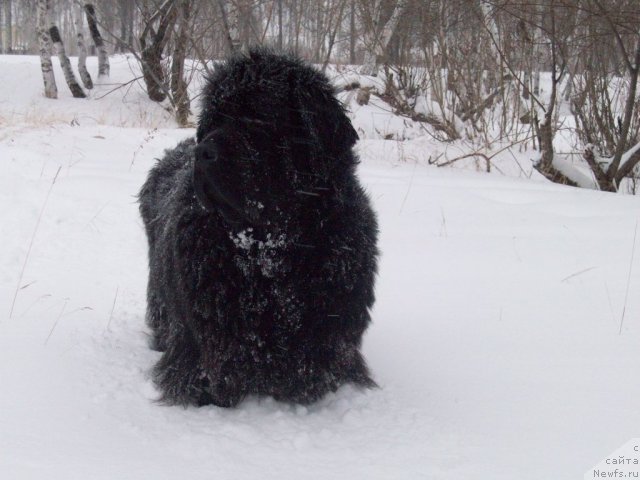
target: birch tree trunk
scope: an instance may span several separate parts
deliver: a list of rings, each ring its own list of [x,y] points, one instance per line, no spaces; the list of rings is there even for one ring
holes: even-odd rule
[[[350,0],[350,8],[349,47],[349,63],[353,66],[356,62],[356,55],[355,51],[356,41],[356,34],[355,11],[355,0]]]
[[[173,55],[171,69],[171,88],[175,109],[177,123],[182,127],[187,126],[190,109],[190,103],[187,88],[187,84],[184,78],[184,65],[189,29],[189,21],[191,5],[190,0],[180,0],[178,7],[178,30]]]
[[[49,33],[46,26],[48,22],[49,3],[48,0],[38,0],[37,4],[36,27],[39,45],[41,64],[42,75],[43,75],[45,97],[54,99],[57,98],[57,89],[52,65],[50,52],[51,44]]]
[[[78,33],[77,36],[78,58],[78,70],[83,84],[85,88],[89,89],[89,90],[93,88],[93,84],[92,79],[87,69],[86,64],[87,51],[86,47],[82,33]]]
[[[131,28],[134,12],[135,2],[130,0],[118,0],[120,34],[116,44],[116,51],[123,53],[128,50],[128,45],[132,45],[131,38]]]
[[[367,0],[362,0],[360,4],[361,10],[364,14],[368,8],[373,8],[373,12],[363,16],[367,17],[369,21],[364,35],[365,51],[363,65],[361,69],[361,74],[376,76],[379,66],[379,60],[384,54],[386,48],[395,30],[401,16],[409,0],[398,0],[394,3],[392,12],[388,20],[384,22],[382,16],[382,6],[380,0],[373,5]]]
[[[98,78],[105,77],[109,77],[110,68],[107,51],[97,25],[95,10],[94,6],[91,4],[86,4],[84,6],[91,35],[94,43],[98,52],[98,61],[99,69]]]
[[[218,0],[218,4],[223,25],[225,31],[224,34],[227,45],[228,51],[232,54],[239,50],[240,46],[239,36],[237,8],[230,11],[227,10],[224,0]]]
[[[0,27],[0,53],[6,53],[4,49],[4,38]],[[0,2],[0,25],[2,25],[3,19],[3,14],[4,16],[1,6],[2,5]]]
[[[62,70],[63,70],[66,82],[70,89],[74,98],[86,98],[86,96],[76,79],[69,59],[66,54],[57,26],[52,26],[49,31],[51,39],[56,49]]]
[[[4,0],[4,10],[5,32],[6,37],[5,46],[5,53],[11,53],[13,48],[12,41],[12,0]]]
[[[278,51],[282,51],[283,49],[283,10],[282,1],[284,0],[277,0],[278,12]]]
[[[253,31],[254,20],[252,4],[252,0],[237,0],[233,2],[235,5],[235,20],[238,30],[240,50],[245,53],[248,52],[250,44],[254,38]]]

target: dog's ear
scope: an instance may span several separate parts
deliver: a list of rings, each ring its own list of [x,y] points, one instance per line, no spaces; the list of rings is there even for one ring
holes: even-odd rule
[[[294,105],[305,131],[311,136],[311,140],[325,152],[330,152],[334,158],[340,158],[350,150],[359,138],[343,108],[329,87],[311,90],[300,85],[294,92]]]
[[[229,207],[236,212],[242,211],[241,193],[238,189],[241,183],[235,176],[235,171],[225,162],[223,150],[216,140],[217,135],[210,135],[196,146],[193,173],[193,186],[196,197],[202,206],[208,210],[221,209],[228,212]]]
[[[350,120],[346,114],[343,107],[337,99],[334,99],[335,107],[333,110],[334,121],[332,131],[328,132],[330,135],[333,134],[334,141],[338,143],[344,150],[350,150],[359,139],[359,137]],[[331,125],[327,124],[327,125],[331,130]]]
[[[210,143],[200,143],[196,146],[195,153],[195,157],[193,171],[193,184],[196,197],[201,205],[208,210],[212,210],[215,206],[216,200],[214,179],[212,177],[212,165],[217,155],[214,146]]]
[[[322,125],[329,130],[324,133],[330,137],[333,143],[339,145],[341,150],[348,150],[355,145],[359,138],[357,133],[346,114],[342,105],[333,95],[327,108],[333,111],[328,115],[332,122]]]

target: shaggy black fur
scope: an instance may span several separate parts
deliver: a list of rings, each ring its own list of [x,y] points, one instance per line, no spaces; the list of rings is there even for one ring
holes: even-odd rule
[[[295,59],[261,50],[231,59],[217,69],[205,88],[196,140],[185,140],[163,157],[151,171],[140,193],[140,209],[150,245],[147,322],[153,333],[152,347],[164,353],[154,369],[154,379],[167,403],[234,406],[247,394],[269,395],[281,400],[308,404],[347,382],[369,387],[374,385],[359,350],[362,335],[370,321],[368,309],[373,305],[377,252],[377,222],[369,201],[355,175],[356,158],[351,149],[358,137],[324,75]]]

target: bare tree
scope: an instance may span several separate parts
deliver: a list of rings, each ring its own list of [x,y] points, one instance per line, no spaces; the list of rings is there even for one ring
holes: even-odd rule
[[[86,46],[84,40],[83,34],[79,32],[77,35],[78,59],[78,70],[83,84],[85,88],[89,89],[89,90],[93,88],[93,84],[91,76],[88,71],[86,65],[87,51]]]
[[[192,5],[190,0],[179,0],[177,8],[178,13],[177,30],[171,68],[171,91],[176,112],[176,120],[180,126],[187,126],[190,104],[187,89],[187,83],[184,78],[184,66],[189,32],[191,9]]]
[[[234,4],[236,14],[234,18],[237,23],[240,47],[242,51],[247,51],[251,45],[259,43],[259,36],[257,35],[254,14],[254,0],[234,0],[230,3]]]
[[[327,30],[328,38],[326,41],[326,52],[322,68],[323,71],[325,71],[330,61],[336,39],[337,34],[342,24],[344,9],[348,0],[338,0],[333,3],[332,7],[329,11]],[[325,39],[323,35],[323,44]]]
[[[4,4],[5,38],[4,48],[6,53],[12,53],[13,47],[13,28],[12,24],[13,20],[12,13],[12,0],[4,0]]]
[[[353,65],[356,63],[356,34],[356,10],[355,6],[356,0],[350,0],[349,33],[349,63]]]
[[[332,62],[363,62],[361,73],[376,74],[384,66],[384,91],[369,87],[358,96],[376,95],[398,114],[422,123],[428,133],[443,141],[462,141],[477,153],[493,159],[492,147],[538,148],[536,169],[553,182],[587,185],[584,175],[571,162],[594,173],[590,186],[614,192],[631,183],[625,179],[635,176],[640,189],[640,119],[637,82],[640,76],[640,14],[636,0],[344,0],[188,0],[187,11],[183,0],[102,0],[100,20],[94,23],[117,51],[129,51],[139,61],[148,94],[154,101],[168,100],[180,125],[188,123],[189,101],[186,91],[195,67],[211,73],[216,64],[210,60],[257,45],[285,48],[326,68]],[[54,23],[59,26],[67,52],[73,53],[82,26],[78,21],[80,0],[56,0]],[[40,0],[2,2],[0,24],[7,25],[7,3],[13,6],[9,14],[20,29],[13,28],[13,48],[35,48],[21,40],[23,34],[39,39],[28,20],[29,6]],[[573,143],[573,158],[554,150],[554,140],[561,127]],[[79,68],[83,79],[83,47],[78,44]]]
[[[98,29],[97,25],[95,9],[92,4],[85,4],[84,8],[86,13],[89,29],[94,43],[98,51],[99,77],[108,77],[110,68],[109,63],[107,50],[101,35]]]
[[[49,0],[38,0],[37,7],[37,30],[40,52],[41,67],[44,84],[44,93],[47,98],[57,98],[57,89],[52,65],[50,52],[51,48],[51,41],[47,27],[49,11]]]
[[[609,182],[606,190],[616,191],[620,182],[635,166],[640,160],[640,155],[632,156],[623,165],[622,160],[625,152],[629,147],[628,143],[631,124],[637,102],[636,94],[640,69],[640,33],[636,33],[636,44],[634,50],[628,52],[618,27],[600,1],[593,1],[604,16],[611,29],[628,75],[629,89],[624,108],[623,118],[620,124],[619,136],[613,158],[606,171],[606,177]],[[637,32],[637,24],[635,31]]]
[[[162,102],[167,96],[165,73],[162,66],[162,55],[165,48],[170,39],[176,18],[175,0],[165,0],[154,12],[148,12],[144,22],[144,28],[139,38],[141,49],[140,57],[143,76],[147,89],[147,94],[152,101]]]
[[[2,27],[0,27],[0,53],[6,53],[4,47],[4,39],[2,33]],[[2,5],[0,2],[0,25],[3,25],[3,16]]]
[[[238,26],[237,10],[228,11],[228,7],[224,0],[218,0],[217,4],[220,10],[220,14],[224,31],[224,37],[227,44],[228,53],[234,53],[240,48],[240,44]]]
[[[278,39],[277,46],[280,51],[283,49],[283,0],[277,0],[278,12]]]
[[[123,53],[128,50],[127,45],[133,44],[134,16],[134,10],[135,2],[128,0],[118,0],[118,6],[120,25],[120,29],[119,36],[116,42],[116,51]]]
[[[396,0],[389,2],[382,0],[360,0],[358,4],[365,29],[364,33],[365,55],[361,72],[366,75],[376,75],[379,67],[380,58],[384,55],[385,50],[392,36],[400,18],[408,2],[407,0]]]
[[[55,26],[50,27],[49,32],[51,39],[57,51],[58,57],[68,86],[71,91],[74,98],[85,98],[86,96],[84,92],[78,83],[73,72],[70,61],[66,54],[59,32],[58,27],[54,25]]]
[[[539,159],[534,166],[543,176],[556,183],[561,183],[575,186],[578,184],[570,179],[554,165],[554,154],[553,141],[556,130],[556,112],[558,97],[558,88],[566,67],[566,60],[562,54],[563,50],[557,25],[557,11],[555,7],[555,2],[551,0],[541,19],[549,19],[549,28],[547,32],[551,55],[551,88],[550,97],[545,110],[543,119],[537,126],[537,131],[541,154]]]

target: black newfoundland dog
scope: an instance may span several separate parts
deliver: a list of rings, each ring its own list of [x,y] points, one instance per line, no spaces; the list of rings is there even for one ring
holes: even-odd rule
[[[294,58],[260,50],[232,58],[218,68],[205,87],[196,139],[186,139],[157,162],[140,192],[140,208],[149,243],[149,269],[147,322],[152,331],[152,347],[163,353],[152,374],[165,402],[176,404],[234,406],[248,394],[268,395],[278,400],[307,404],[348,382],[367,387],[374,386],[359,350],[363,333],[370,322],[369,309],[374,301],[374,281],[377,259],[377,223],[368,198],[355,176],[357,158],[351,150],[358,137],[325,76]]]

